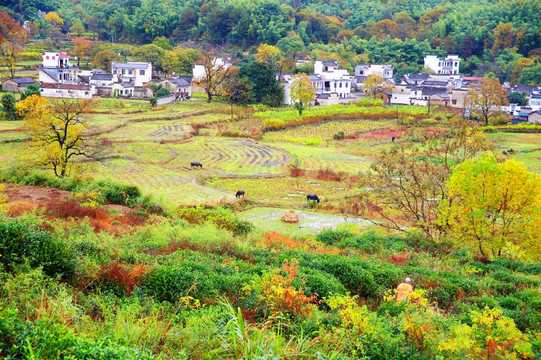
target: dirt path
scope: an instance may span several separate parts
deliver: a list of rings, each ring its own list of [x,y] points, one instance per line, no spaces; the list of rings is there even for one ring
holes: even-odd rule
[[[5,193],[8,198],[8,202],[27,202],[37,206],[44,206],[61,202],[67,200],[71,194],[70,192],[51,188],[46,188],[35,186],[25,186],[10,184],[5,184]]]

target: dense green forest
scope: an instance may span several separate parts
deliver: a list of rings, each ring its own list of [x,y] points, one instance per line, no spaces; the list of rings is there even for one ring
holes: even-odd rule
[[[464,59],[462,73],[480,75],[491,71],[503,80],[510,80],[520,58],[529,57],[528,61],[519,64],[520,69],[534,64],[541,54],[541,0],[480,1],[404,0],[372,1],[353,0],[339,1],[266,0],[219,0],[215,1],[199,0],[53,0],[8,0],[4,9],[18,21],[32,20],[43,36],[52,23],[38,17],[38,10],[45,12],[56,11],[60,17],[62,33],[68,34],[80,30],[97,35],[98,39],[121,43],[142,44],[151,43],[156,37],[165,36],[174,44],[190,41],[227,45],[240,50],[254,47],[261,43],[277,45],[283,52],[297,54],[304,52],[321,57],[331,55],[346,64],[366,62],[389,62],[406,71],[417,70],[426,53],[457,53]]]

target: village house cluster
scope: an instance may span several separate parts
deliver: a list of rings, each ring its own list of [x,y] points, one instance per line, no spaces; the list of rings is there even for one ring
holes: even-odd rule
[[[44,52],[42,64],[38,68],[38,81],[31,78],[16,78],[4,82],[2,86],[3,90],[19,92],[31,84],[38,82],[42,96],[49,97],[62,97],[90,99],[94,96],[107,97],[117,97],[141,99],[150,98],[153,94],[149,86],[153,80],[153,68],[151,63],[145,62],[111,62],[111,73],[102,69],[81,70],[73,64],[67,52]],[[191,77],[178,77],[160,81],[161,85],[170,91],[172,100],[183,98],[190,98],[192,89]]]
[[[308,57],[296,61],[298,66],[303,66],[308,63],[313,64],[313,74],[308,74],[308,78],[315,88],[316,95],[312,105],[326,105],[350,103],[368,96],[365,83],[370,75],[379,75],[385,85],[374,96],[387,104],[429,106],[443,106],[462,109],[468,111],[467,97],[472,85],[480,81],[481,77],[468,77],[459,75],[460,58],[456,55],[449,55],[443,59],[433,55],[427,55],[424,60],[424,64],[429,73],[409,74],[403,76],[399,82],[395,82],[393,66],[385,64],[356,65],[352,76],[347,69],[340,68],[336,60],[312,60]],[[193,82],[203,80],[205,72],[203,65],[196,64],[193,69],[193,76],[181,76],[155,81],[153,77],[152,63],[142,62],[111,63],[111,72],[100,69],[82,70],[72,64],[68,52],[45,52],[42,63],[38,68],[40,90],[43,96],[50,97],[92,98],[93,96],[144,99],[153,96],[151,84],[160,84],[172,94],[158,100],[160,104],[191,98]],[[502,109],[514,116],[513,122],[541,122],[541,86],[532,86],[518,85],[512,88],[504,84],[505,90],[509,92],[518,91],[526,93],[527,106],[512,104]],[[19,92],[30,84],[39,82],[31,78],[24,77],[7,80],[2,85],[3,90]],[[290,87],[293,73],[281,73],[277,77],[284,89],[284,105],[292,105]],[[215,58],[213,64],[218,69],[224,69],[231,65],[231,58]]]

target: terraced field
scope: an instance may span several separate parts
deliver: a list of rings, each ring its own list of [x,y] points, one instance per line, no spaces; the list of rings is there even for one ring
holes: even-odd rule
[[[269,145],[280,148],[288,152],[294,157],[298,167],[308,170],[330,170],[340,172],[347,172],[357,174],[370,166],[370,160],[366,158],[343,152],[336,149],[326,148],[312,147],[286,143],[269,143]]]
[[[395,120],[355,120],[353,121],[333,121],[319,124],[305,125],[299,126],[278,131],[272,131],[264,134],[263,139],[270,142],[275,141],[280,141],[299,142],[300,139],[313,138],[318,138],[322,140],[332,140],[334,136],[340,132],[343,132],[345,136],[355,136],[363,133],[367,133],[376,130],[392,129],[397,126]]]
[[[189,135],[191,130],[191,126],[183,122],[176,122],[167,121],[163,122],[135,123],[121,128],[103,136],[113,140],[126,140],[141,141],[158,142],[168,140],[180,139]]]
[[[287,165],[293,161],[292,157],[284,150],[267,145],[248,139],[226,138],[194,137],[187,141],[177,144],[171,144],[170,147],[179,154],[177,158],[170,162],[167,166],[177,168],[188,167],[191,161],[197,161],[201,162],[207,175],[226,176],[251,176],[253,177],[278,175],[287,173]]]

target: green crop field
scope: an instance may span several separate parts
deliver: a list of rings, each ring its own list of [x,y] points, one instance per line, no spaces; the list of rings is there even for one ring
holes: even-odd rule
[[[512,157],[523,163],[532,170],[537,172],[541,172],[541,134],[537,133],[532,134],[499,132],[499,133],[488,134],[487,137],[494,141],[496,151],[501,154],[505,154],[506,157]]]

